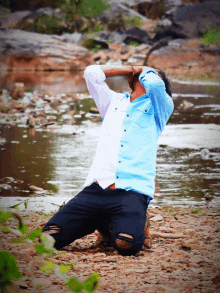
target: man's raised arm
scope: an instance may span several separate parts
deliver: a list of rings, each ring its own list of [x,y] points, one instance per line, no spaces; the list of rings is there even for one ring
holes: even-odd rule
[[[121,76],[127,76],[127,77],[133,74],[133,70],[131,66],[121,66],[93,65],[89,65],[84,72],[84,77],[86,81],[87,87],[94,100],[102,118],[103,119],[107,111],[109,105],[111,101],[117,93],[111,90],[105,82],[106,77]]]

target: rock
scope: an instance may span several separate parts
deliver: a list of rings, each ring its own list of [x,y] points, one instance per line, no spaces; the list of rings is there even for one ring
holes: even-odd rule
[[[212,199],[213,197],[213,195],[209,193],[206,193],[204,196],[204,197],[207,201]]]
[[[15,83],[12,90],[11,95],[12,98],[14,99],[18,99],[23,97],[24,93],[24,83]]]
[[[154,222],[161,221],[163,220],[163,217],[162,216],[158,214],[158,215],[155,216],[151,218],[151,221],[156,221]]]
[[[182,110],[186,110],[193,107],[194,105],[194,104],[185,100],[181,103],[180,107]]]
[[[198,37],[206,30],[208,26],[212,27],[220,28],[220,17],[219,19],[220,12],[220,8],[219,1],[215,0],[211,0],[207,1],[201,3],[197,2],[192,5],[186,5],[176,10],[173,16],[173,22],[176,27],[177,28],[173,27],[173,31],[178,32],[180,28],[182,36],[190,38],[194,38]]]
[[[51,16],[53,15],[59,19],[63,18],[64,16],[64,15],[59,8],[54,9],[50,7],[44,7],[37,9],[36,12],[38,15],[46,15]]]
[[[149,35],[146,30],[131,26],[129,26],[126,30],[127,37],[124,41],[126,44],[127,38],[133,37],[131,38],[133,38],[139,42],[142,43],[146,42],[151,39],[150,38]]]
[[[22,100],[21,99],[21,104],[29,104],[30,102],[30,98],[28,96],[24,96]]]
[[[95,107],[93,107],[90,109],[90,113],[99,114],[99,110]]]
[[[169,41],[168,42],[168,46],[172,47],[179,48],[185,43],[185,40],[183,39],[177,39]]]
[[[62,34],[62,36],[64,39],[64,41],[69,42],[76,43],[80,43],[81,39],[82,41],[83,35],[83,34],[76,32],[72,34],[68,33]]]
[[[210,155],[210,151],[207,149],[202,149],[200,154],[202,158],[203,159],[205,160],[209,159]]]
[[[29,262],[33,259],[32,258],[29,254],[27,254],[21,251],[15,250],[11,250],[10,252],[16,256],[16,258],[24,260],[27,262]]]
[[[21,252],[28,255],[33,256],[37,255],[36,251],[32,249],[28,248],[27,249],[23,249],[19,251]]]
[[[117,18],[119,14],[119,13],[123,13],[123,16],[126,17],[137,17],[143,21],[149,21],[149,19],[139,13],[133,9],[133,5],[137,4],[137,1],[136,2],[132,1],[126,1],[122,0],[116,1],[109,0],[110,4],[110,8],[108,11],[104,11],[100,14],[98,16],[99,19],[107,23],[108,23],[113,19]],[[138,1],[138,2],[142,2],[143,1]]]
[[[0,27],[3,28],[16,28],[17,24],[24,18],[31,14],[31,12],[29,11],[19,11],[8,14],[0,15]]]
[[[46,35],[37,33],[33,33],[20,30],[8,29],[0,29],[0,72],[1,70],[2,64],[10,64],[8,70],[30,71],[49,70],[74,70],[78,68],[82,69],[93,62],[89,50],[71,42],[66,42],[62,36],[50,35]]]
[[[33,185],[30,185],[29,188],[30,191],[44,191],[44,189]]]
[[[43,286],[41,287],[50,286],[52,284],[52,280],[51,282],[50,278],[42,278],[44,277],[37,278],[35,277],[33,281],[35,287],[36,286]]]
[[[0,6],[0,14],[7,14],[11,13],[10,9],[8,8],[6,8],[2,6]]]
[[[157,22],[157,27],[164,28],[166,28],[172,26],[172,21],[171,21],[167,18],[165,18]]]
[[[166,13],[168,12],[169,14],[169,11],[174,11],[181,7],[182,5],[183,7],[183,2],[180,0],[165,0],[165,7]]]
[[[148,18],[154,19],[161,18],[164,12],[163,2],[159,0],[150,0],[146,1],[135,1],[135,5],[132,6],[134,10],[138,12]]]
[[[129,52],[129,48],[127,46],[123,46],[121,49],[120,54],[123,54],[121,55],[128,53]]]
[[[28,124],[30,128],[34,128],[36,124],[36,120],[33,116],[29,116],[27,121],[26,124],[27,126]]]

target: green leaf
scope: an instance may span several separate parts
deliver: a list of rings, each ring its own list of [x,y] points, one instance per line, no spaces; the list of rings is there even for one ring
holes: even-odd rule
[[[18,209],[19,207],[19,205],[15,205],[12,207],[10,208]]]
[[[40,269],[41,271],[46,272],[51,272],[54,268],[55,270],[55,264],[51,262],[47,261],[46,260],[46,264],[42,267]]]
[[[65,273],[71,269],[71,266],[69,266],[61,265],[60,267],[60,271],[62,274]]]
[[[33,231],[28,235],[28,239],[32,240],[33,242],[37,236],[38,238],[42,233],[42,229],[40,228],[38,228]]]
[[[6,233],[10,233],[14,234],[18,236],[21,236],[22,234],[20,230],[16,229],[14,229],[6,227],[0,227],[1,230]]]
[[[5,233],[11,233],[10,229],[6,227],[0,227],[1,230]]]
[[[34,246],[34,247],[38,253],[39,255],[40,253],[40,255],[44,253],[48,253],[48,250],[44,248],[44,245],[42,244],[37,244],[35,245]]]
[[[90,276],[89,276],[85,282],[81,283],[79,282],[77,278],[71,278],[67,283],[68,288],[74,292],[80,292],[84,289],[88,292],[92,292],[96,290],[98,288],[99,274],[96,272],[95,272]]]
[[[72,278],[68,280],[67,284],[68,288],[74,292],[80,292],[84,289],[83,285],[79,282],[77,278]]]
[[[1,275],[0,282],[0,288],[5,288],[9,285],[11,284],[11,278],[20,278],[22,274],[19,271],[16,262],[16,258],[11,254],[10,254],[6,251],[0,251],[0,277]]]
[[[20,226],[19,229],[23,235],[24,234],[25,234],[28,229],[28,226],[22,224],[21,228]]]
[[[88,278],[83,284],[84,289],[88,292],[92,292],[98,288],[98,282],[100,278],[98,273],[96,272],[95,272],[90,276]]]
[[[26,200],[24,203],[25,209],[27,209],[28,203]]]
[[[3,222],[7,221],[8,218],[12,216],[12,213],[10,212],[6,212],[0,211],[0,224],[5,223]]]

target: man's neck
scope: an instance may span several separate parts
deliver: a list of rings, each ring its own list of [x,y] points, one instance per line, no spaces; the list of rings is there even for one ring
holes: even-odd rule
[[[135,100],[141,96],[145,94],[146,94],[146,92],[145,88],[141,86],[142,87],[137,86],[133,92],[131,94],[130,100],[131,102]]]

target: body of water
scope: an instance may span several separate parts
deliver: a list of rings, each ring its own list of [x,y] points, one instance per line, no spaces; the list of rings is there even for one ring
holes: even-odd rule
[[[16,125],[12,125],[11,121],[0,119],[0,143],[1,157],[0,206],[12,206],[19,203],[19,208],[24,208],[23,202],[28,201],[29,208],[38,208],[48,210],[54,210],[59,205],[76,195],[82,188],[93,159],[102,122],[92,122],[87,110],[94,106],[93,101],[89,96],[82,94],[79,103],[81,113],[80,118],[76,124],[71,125],[63,121],[62,126],[53,130],[45,129],[39,126],[34,130],[26,126],[26,114],[22,113],[16,115]],[[201,203],[207,204],[205,196],[208,192],[213,198],[208,204],[216,204],[220,198],[220,86],[215,84],[206,85],[196,84],[185,84],[174,81],[172,84],[175,109],[158,142],[157,171],[157,190],[152,206],[169,205],[189,206]],[[111,88],[123,91],[128,90],[125,80],[116,78],[108,81]],[[28,188],[29,184],[41,187],[47,191],[31,194]],[[82,90],[84,84],[79,84],[78,92]],[[73,93],[78,93],[75,86]],[[69,84],[68,90],[73,85]]]

